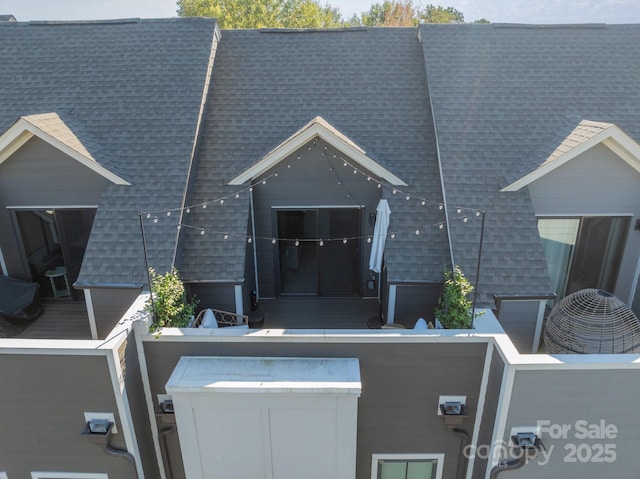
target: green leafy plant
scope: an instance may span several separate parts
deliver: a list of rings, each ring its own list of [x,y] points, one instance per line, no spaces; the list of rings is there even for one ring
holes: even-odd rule
[[[470,296],[474,289],[462,272],[459,266],[455,266],[452,271],[444,271],[444,278],[445,280],[435,313],[437,320],[447,329],[467,329],[471,327],[472,323],[472,314],[471,309],[472,303]]]
[[[151,279],[151,291],[153,295],[153,304],[150,300],[147,304],[147,309],[152,313],[154,322],[151,328],[153,330],[157,330],[164,327],[185,327],[189,324],[191,317],[194,313],[198,302],[196,298],[188,300],[186,291],[182,282],[179,277],[178,271],[174,268],[169,272],[162,274],[157,273],[151,267],[149,271]]]

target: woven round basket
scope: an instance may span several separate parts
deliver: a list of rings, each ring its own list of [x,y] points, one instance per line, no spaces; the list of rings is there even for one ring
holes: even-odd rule
[[[543,336],[545,347],[550,354],[568,354],[572,353],[587,354],[640,353],[640,323],[633,311],[611,293],[596,289],[584,289],[566,297],[556,304],[546,321]]]

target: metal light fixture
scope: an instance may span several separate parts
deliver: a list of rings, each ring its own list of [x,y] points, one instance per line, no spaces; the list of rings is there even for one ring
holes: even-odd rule
[[[89,441],[96,444],[105,445],[109,443],[113,431],[114,423],[107,419],[103,418],[91,418],[86,422],[84,427],[81,432],[81,436],[87,437]]]
[[[458,401],[445,401],[439,405],[442,416],[444,420],[445,426],[449,427],[453,427],[458,426],[463,423],[463,418],[467,416],[465,406],[462,402]]]
[[[525,449],[545,450],[544,445],[536,433],[532,432],[519,432],[514,435],[511,438],[515,446]]]

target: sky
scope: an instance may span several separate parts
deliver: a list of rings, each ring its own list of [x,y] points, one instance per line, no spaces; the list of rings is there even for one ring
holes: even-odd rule
[[[426,0],[421,2],[416,3],[451,6],[463,12],[466,22],[484,18],[496,23],[640,23],[640,0],[442,0]],[[126,18],[163,18],[176,16],[176,0],[0,0],[0,14],[13,14],[19,21],[42,20],[84,20]],[[369,9],[372,3],[382,3],[382,0],[320,0],[322,4],[328,3],[332,6],[339,8],[344,18],[349,18],[354,13],[358,14]]]

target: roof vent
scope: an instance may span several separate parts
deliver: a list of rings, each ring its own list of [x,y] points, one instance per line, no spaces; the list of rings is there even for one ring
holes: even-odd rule
[[[640,322],[631,309],[611,293],[597,289],[584,289],[566,297],[556,304],[546,321],[544,333],[544,341],[547,351],[551,354],[566,354],[570,353],[589,354],[640,353]]]

